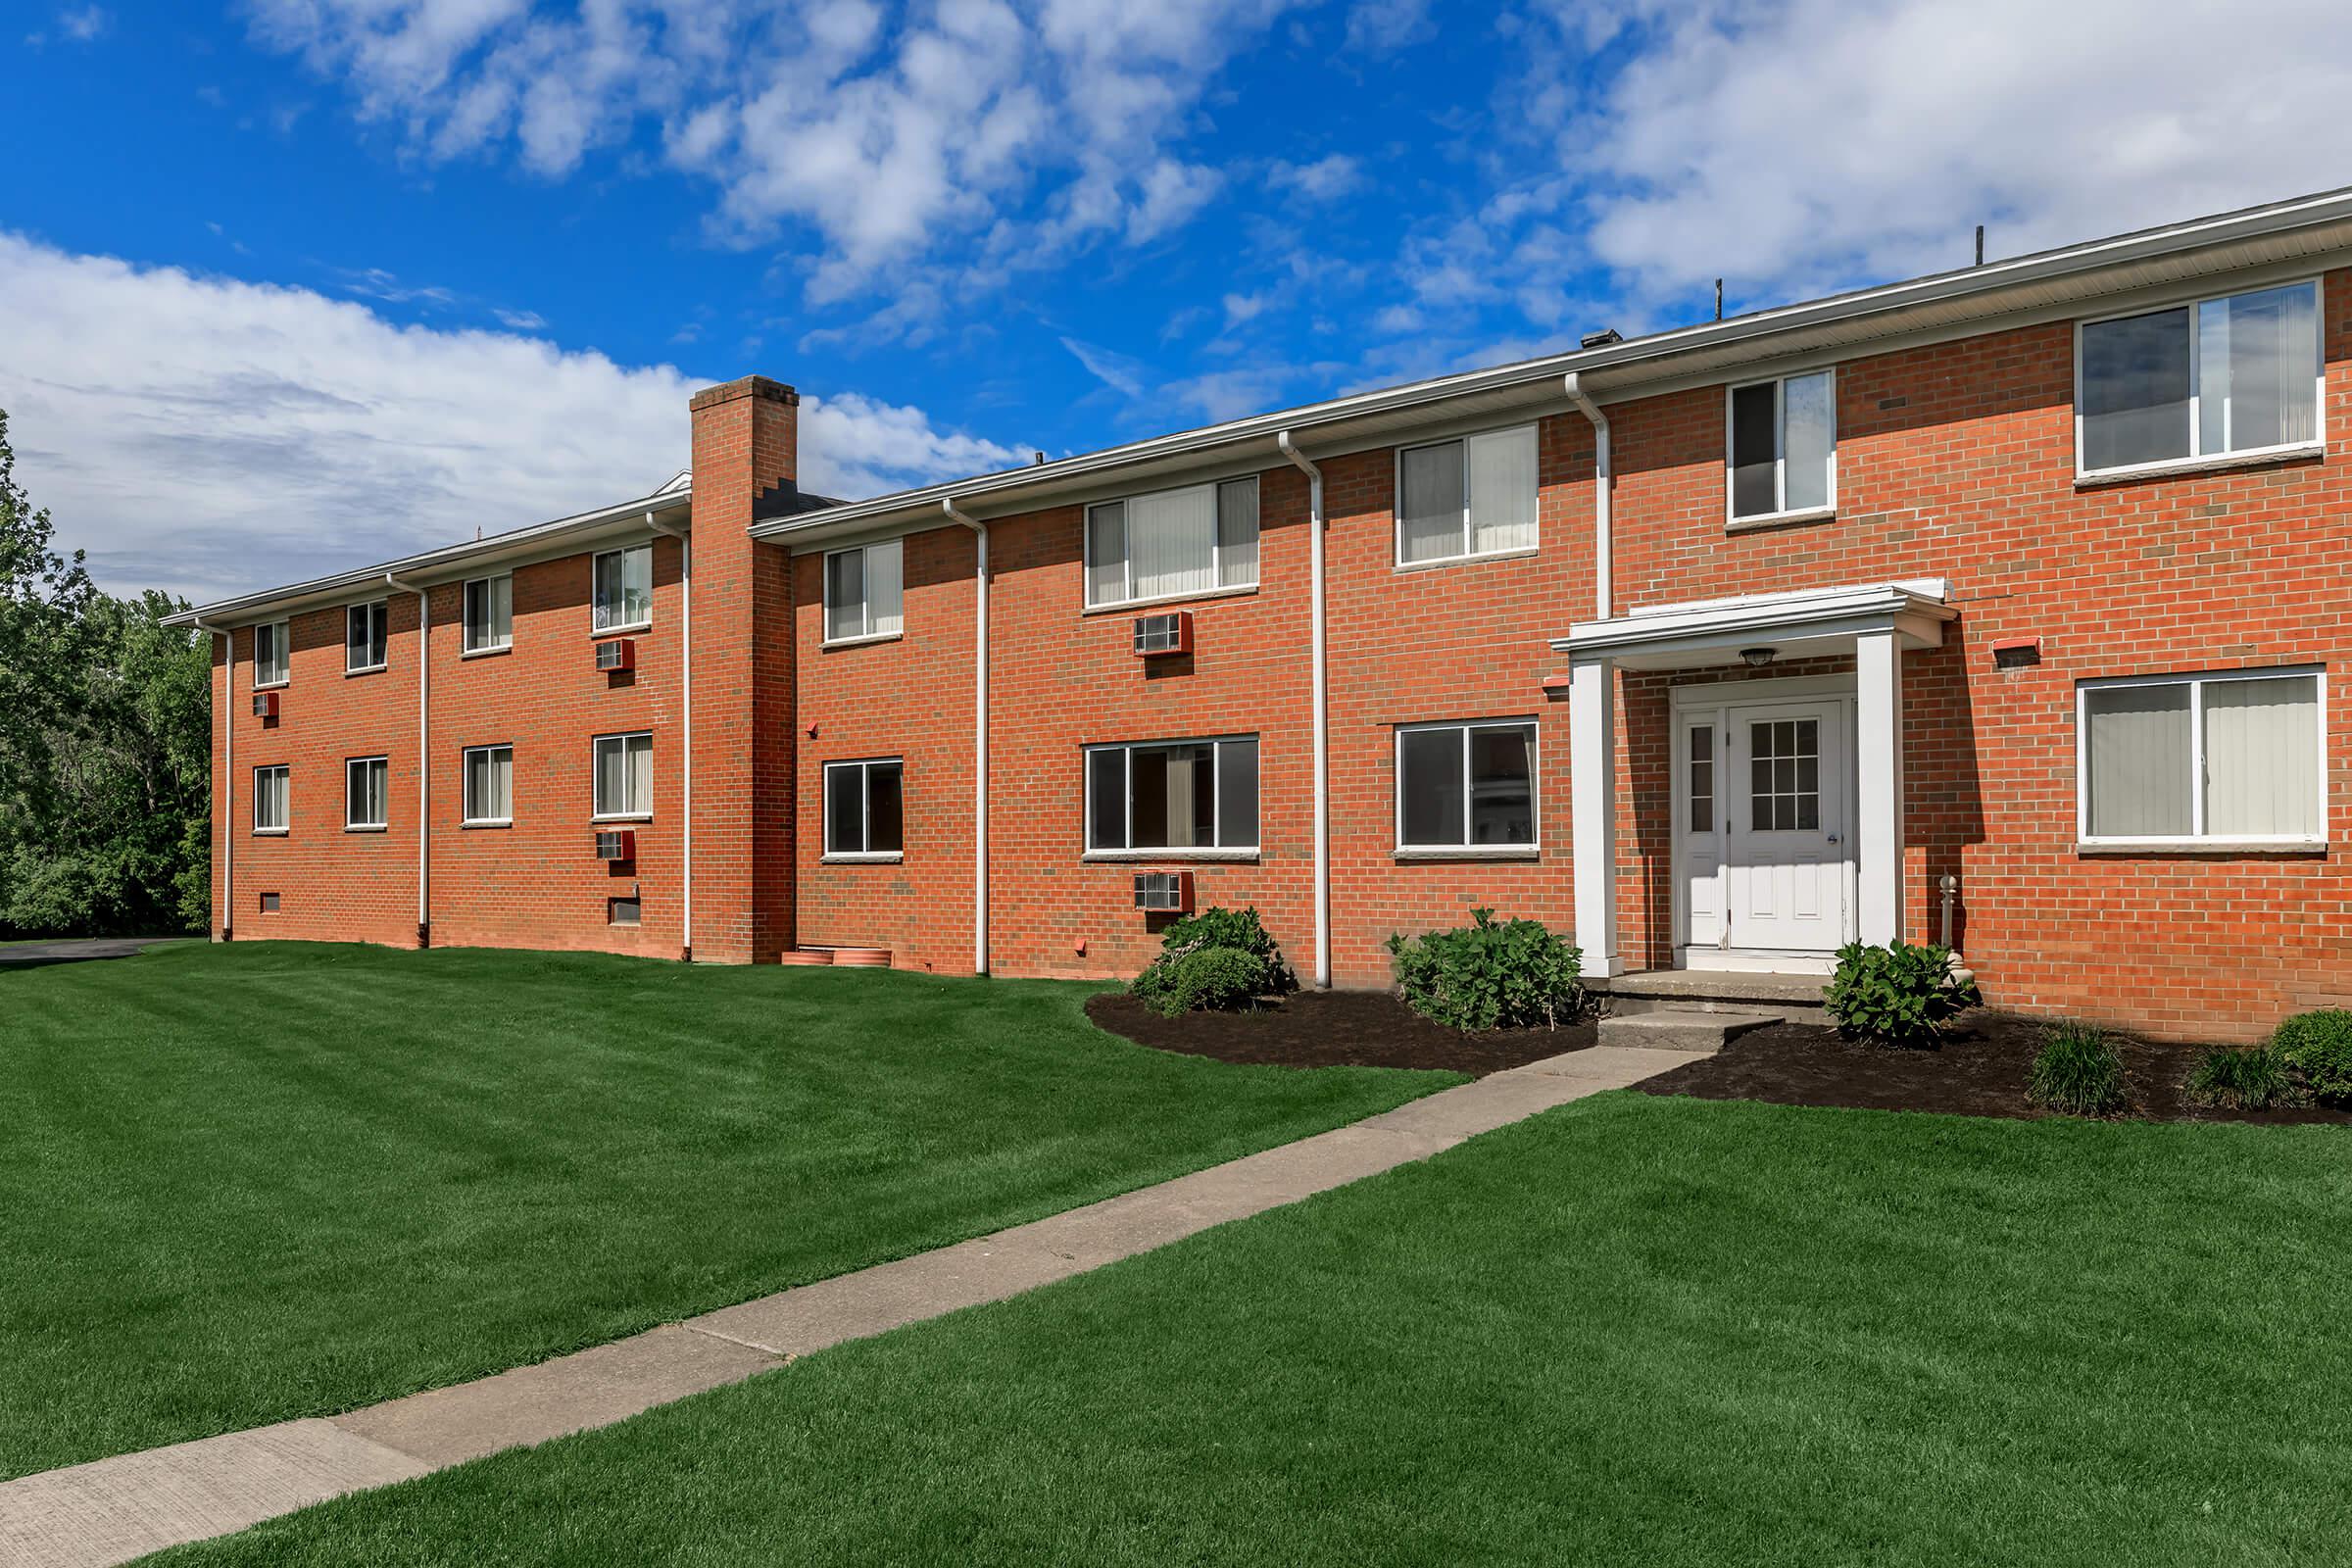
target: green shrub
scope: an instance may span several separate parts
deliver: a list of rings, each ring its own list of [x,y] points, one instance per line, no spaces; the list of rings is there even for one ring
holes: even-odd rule
[[[1854,942],[1838,950],[1837,971],[1825,994],[1826,1010],[1844,1036],[1897,1048],[1931,1045],[1946,1022],[1963,1010],[1983,1004],[1974,981],[1957,973],[1952,953],[1944,947],[1899,944],[1872,948]]]
[[[2221,1048],[2207,1052],[2189,1075],[2185,1094],[2192,1103],[2252,1109],[2296,1103],[2300,1097],[2292,1071],[2275,1048],[2260,1046],[2244,1050]]]
[[[2046,1032],[2043,1046],[2032,1065],[2027,1097],[2037,1104],[2066,1113],[2085,1116],[2111,1114],[2125,1110],[2127,1104],[2121,1056],[2102,1031],[2085,1025],[2063,1024]]]
[[[2314,1097],[2330,1102],[2352,1101],[2352,1010],[2328,1007],[2296,1015],[2279,1024],[2272,1036],[2271,1048],[2288,1065],[2301,1073]]]
[[[1202,1008],[1239,1008],[1252,1005],[1262,997],[1280,995],[1296,988],[1296,981],[1254,908],[1211,907],[1172,921],[1163,933],[1162,951],[1132,984],[1130,990],[1155,1011],[1167,1016]]]
[[[1435,1022],[1465,1031],[1543,1025],[1553,1027],[1582,1008],[1581,951],[1557,937],[1540,922],[1524,919],[1494,921],[1492,908],[1475,908],[1473,925],[1408,939],[1393,934],[1388,941],[1399,986],[1408,1004]]]

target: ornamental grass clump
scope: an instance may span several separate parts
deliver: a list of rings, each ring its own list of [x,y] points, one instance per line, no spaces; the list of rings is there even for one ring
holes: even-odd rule
[[[1825,1007],[1842,1035],[1881,1046],[1910,1048],[1933,1046],[1947,1023],[1965,1009],[1983,1004],[1975,981],[1958,970],[1951,950],[1938,946],[1912,946],[1900,943],[1877,947],[1853,943],[1838,949],[1837,972],[1825,992]]]
[[[1130,991],[1163,1017],[1199,1010],[1245,1010],[1296,988],[1296,981],[1253,906],[1232,909],[1212,906],[1172,922],[1163,934],[1163,951],[1131,984]]]
[[[2267,1045],[2243,1049],[2220,1048],[2207,1052],[2192,1070],[2185,1085],[2186,1098],[2194,1104],[2257,1110],[2299,1103],[2303,1096],[2294,1071],[2276,1048]]]
[[[2081,1024],[2064,1024],[2048,1030],[2031,1070],[2027,1092],[2030,1102],[2071,1115],[2095,1116],[2117,1114],[2128,1108],[2122,1061],[2114,1046],[2100,1029]]]
[[[1494,920],[1492,908],[1479,907],[1470,926],[1408,938],[1393,934],[1388,941],[1398,985],[1408,1005],[1435,1022],[1466,1032],[1541,1025],[1554,1028],[1582,1010],[1581,952],[1537,921],[1525,919]]]
[[[2324,1008],[2290,1017],[2277,1027],[2270,1042],[2271,1048],[2287,1066],[2299,1072],[2314,1098],[2335,1103],[2352,1102],[2352,1009]]]

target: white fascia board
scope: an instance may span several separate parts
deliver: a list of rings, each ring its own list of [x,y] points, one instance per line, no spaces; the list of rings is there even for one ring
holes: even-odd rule
[[[1662,606],[1617,617],[1572,624],[1568,636],[1550,641],[1555,652],[1587,658],[1628,654],[1692,651],[1757,635],[1836,637],[1871,630],[1899,629],[1916,638],[1936,641],[1938,627],[1958,614],[1945,601],[1941,582],[1889,582]]]

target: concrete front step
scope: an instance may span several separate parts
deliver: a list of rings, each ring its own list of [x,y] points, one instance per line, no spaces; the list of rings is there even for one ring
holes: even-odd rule
[[[1788,1022],[1819,1023],[1827,1021],[1822,996],[1829,977],[1818,974],[1691,970],[1657,970],[1587,982],[1611,1015],[1630,1016],[1666,1011],[1758,1014]]]
[[[1602,1016],[1598,1025],[1598,1044],[1604,1048],[1639,1048],[1700,1054],[1717,1053],[1730,1039],[1783,1021],[1774,1014],[1671,1008],[1624,1014]]]

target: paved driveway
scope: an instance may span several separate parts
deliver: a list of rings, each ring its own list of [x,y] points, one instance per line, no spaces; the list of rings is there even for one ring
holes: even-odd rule
[[[28,967],[56,963],[129,956],[148,949],[178,944],[196,938],[93,938],[28,942],[0,946],[0,967],[16,966]]]

